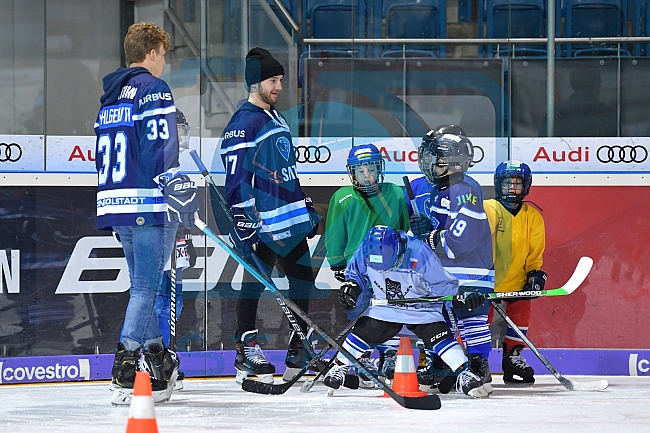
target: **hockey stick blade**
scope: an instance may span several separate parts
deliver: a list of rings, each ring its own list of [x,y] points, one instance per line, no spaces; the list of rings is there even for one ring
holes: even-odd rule
[[[564,285],[558,288],[538,291],[495,292],[483,295],[490,300],[511,299],[538,297],[543,297],[564,296],[573,293],[584,281],[587,277],[593,265],[593,259],[584,255],[579,261],[572,275]],[[399,299],[372,300],[372,305],[406,304],[411,303],[436,302],[451,301],[458,298],[455,296],[446,296],[444,297],[430,297]]]
[[[440,409],[441,405],[440,398],[436,395],[430,395],[419,397],[406,397],[398,394],[375,377],[349,352],[340,344],[326,333],[305,314],[294,302],[289,299],[285,299],[274,284],[263,277],[261,273],[252,266],[227,244],[212,232],[212,230],[204,224],[196,213],[195,215],[195,225],[206,235],[212,239],[249,272],[254,277],[274,294],[276,298],[283,308],[289,308],[316,332],[324,337],[329,344],[347,358],[356,369],[370,379],[380,389],[390,396],[391,398],[403,407],[410,409],[429,410],[435,410]]]

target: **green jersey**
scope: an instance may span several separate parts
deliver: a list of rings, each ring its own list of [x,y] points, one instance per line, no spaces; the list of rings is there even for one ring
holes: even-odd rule
[[[369,229],[376,225],[386,225],[399,230],[409,231],[409,218],[404,193],[400,187],[392,183],[386,183],[381,185],[379,194],[369,197],[365,197],[352,186],[345,186],[336,191],[330,201],[327,217],[325,235],[326,257],[331,266],[345,266],[361,244]]]

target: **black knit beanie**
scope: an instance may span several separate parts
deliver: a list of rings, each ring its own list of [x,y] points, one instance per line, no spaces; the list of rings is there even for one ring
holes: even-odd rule
[[[284,67],[273,57],[269,51],[259,47],[255,47],[250,50],[246,56],[245,79],[247,86],[260,82],[277,75],[284,75]]]

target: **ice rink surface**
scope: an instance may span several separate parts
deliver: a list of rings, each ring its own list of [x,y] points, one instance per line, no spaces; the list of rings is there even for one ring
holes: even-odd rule
[[[650,432],[650,377],[599,377],[609,380],[609,389],[599,392],[568,391],[552,376],[536,376],[537,382],[533,388],[506,388],[499,376],[494,376],[494,393],[489,399],[473,399],[453,393],[441,396],[442,409],[433,411],[407,410],[377,390],[338,390],[333,397],[327,397],[326,387],[319,383],[308,393],[301,393],[298,386],[279,396],[250,394],[241,390],[232,379],[185,380],[185,390],[174,393],[171,401],[155,407],[159,432],[179,433],[186,432],[329,432],[345,433],[350,432],[444,432],[520,432],[524,433],[549,432]],[[39,432],[54,433],[110,433],[125,432],[129,411],[128,407],[111,407],[108,382],[71,384],[21,385],[0,385],[0,431],[15,433]],[[582,381],[595,379],[588,376],[570,376],[571,380]]]

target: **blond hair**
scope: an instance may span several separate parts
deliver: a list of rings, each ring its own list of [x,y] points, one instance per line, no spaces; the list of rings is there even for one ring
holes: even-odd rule
[[[171,48],[169,33],[154,24],[142,22],[130,25],[124,40],[124,47],[127,63],[140,63],[145,60],[146,56],[152,49],[158,52],[161,43],[166,52]]]

